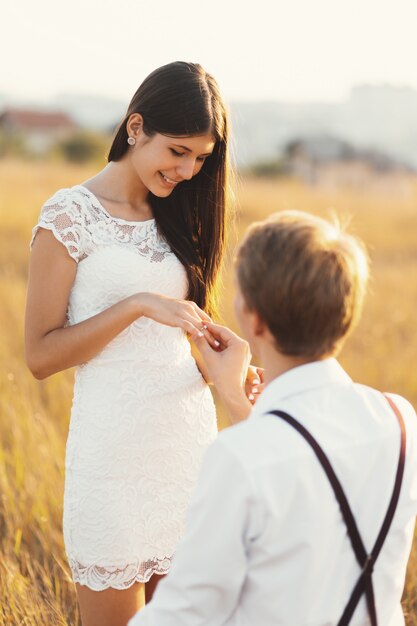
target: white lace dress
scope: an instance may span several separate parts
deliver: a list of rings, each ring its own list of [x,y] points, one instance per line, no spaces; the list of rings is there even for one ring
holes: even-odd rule
[[[113,340],[94,358],[76,369],[74,394],[66,453],[66,472],[63,525],[66,553],[75,581],[95,590],[127,588],[137,581],[145,582],[155,573],[162,574],[169,570],[173,553],[184,529],[184,517],[204,451],[217,435],[216,415],[212,396],[193,359],[187,337],[181,329],[165,326],[142,316]],[[78,264],[75,281],[70,294],[68,310],[68,324],[73,325],[93,316],[136,292],[153,292],[176,298],[186,298],[187,278],[184,268],[159,233],[154,219],[141,222],[132,222],[111,216],[88,189],[79,185],[68,189],[59,190],[44,206],[38,223],[33,230],[33,240],[39,227],[51,230]]]

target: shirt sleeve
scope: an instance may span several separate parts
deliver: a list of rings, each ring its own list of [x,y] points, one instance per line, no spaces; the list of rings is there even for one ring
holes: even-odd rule
[[[68,189],[62,189],[49,199],[42,208],[38,222],[32,231],[32,237],[30,243],[31,248],[39,228],[43,228],[51,231],[57,240],[64,245],[69,255],[78,263],[82,254],[83,224],[81,208],[80,204],[73,199]]]
[[[242,467],[238,460],[218,439],[206,452],[199,478],[188,513],[186,532],[174,557],[171,571],[159,584],[151,601],[129,621],[128,626],[218,626],[227,620],[236,607],[247,572],[246,544],[248,533],[248,521],[250,501],[249,485]]]

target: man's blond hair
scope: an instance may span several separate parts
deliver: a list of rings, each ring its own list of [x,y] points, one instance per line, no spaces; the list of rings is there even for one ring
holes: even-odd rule
[[[365,248],[357,238],[347,234],[337,221],[333,223],[307,213],[295,211],[286,211],[272,215],[267,221],[255,223],[250,227],[237,252],[236,267],[238,282],[246,304],[250,310],[255,310],[267,326],[275,340],[277,349],[283,354],[313,358],[323,358],[337,353],[346,337],[359,318],[366,289],[368,274],[368,262]]]

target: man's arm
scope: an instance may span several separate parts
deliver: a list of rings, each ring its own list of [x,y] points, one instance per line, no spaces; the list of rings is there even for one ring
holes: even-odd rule
[[[247,568],[245,541],[248,530],[250,493],[249,484],[243,469],[238,461],[221,441],[217,440],[208,450],[204,458],[199,479],[188,514],[186,533],[174,556],[171,572],[160,582],[150,603],[130,620],[128,626],[218,626],[226,621],[237,605],[242,585],[245,579]]]
[[[263,368],[257,367],[253,365],[249,365],[247,370],[244,388],[228,388],[223,390],[223,403],[226,407],[232,423],[238,422],[247,417],[253,404],[255,403],[258,396],[263,390],[264,386],[263,379]],[[196,362],[197,366],[205,381],[208,385],[213,385],[209,371],[207,368],[205,359],[198,348],[194,339],[189,337],[192,355]],[[205,334],[205,341],[198,343],[206,348],[211,346],[211,353],[215,354],[219,352],[219,346],[214,345],[214,337],[210,335],[210,341]]]
[[[211,323],[205,322],[211,336],[218,340],[220,347],[214,350],[204,337],[196,337],[194,340],[204,362],[205,370],[216,388],[233,422],[241,421],[247,418],[251,410],[252,406],[245,393],[244,388],[249,364],[251,360],[251,353],[248,343],[226,327]]]

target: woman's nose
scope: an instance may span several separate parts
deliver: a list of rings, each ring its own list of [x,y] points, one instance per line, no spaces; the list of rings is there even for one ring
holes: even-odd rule
[[[182,178],[187,180],[191,179],[194,174],[195,166],[195,161],[192,157],[183,161],[179,167],[177,167],[177,170],[181,177]]]

